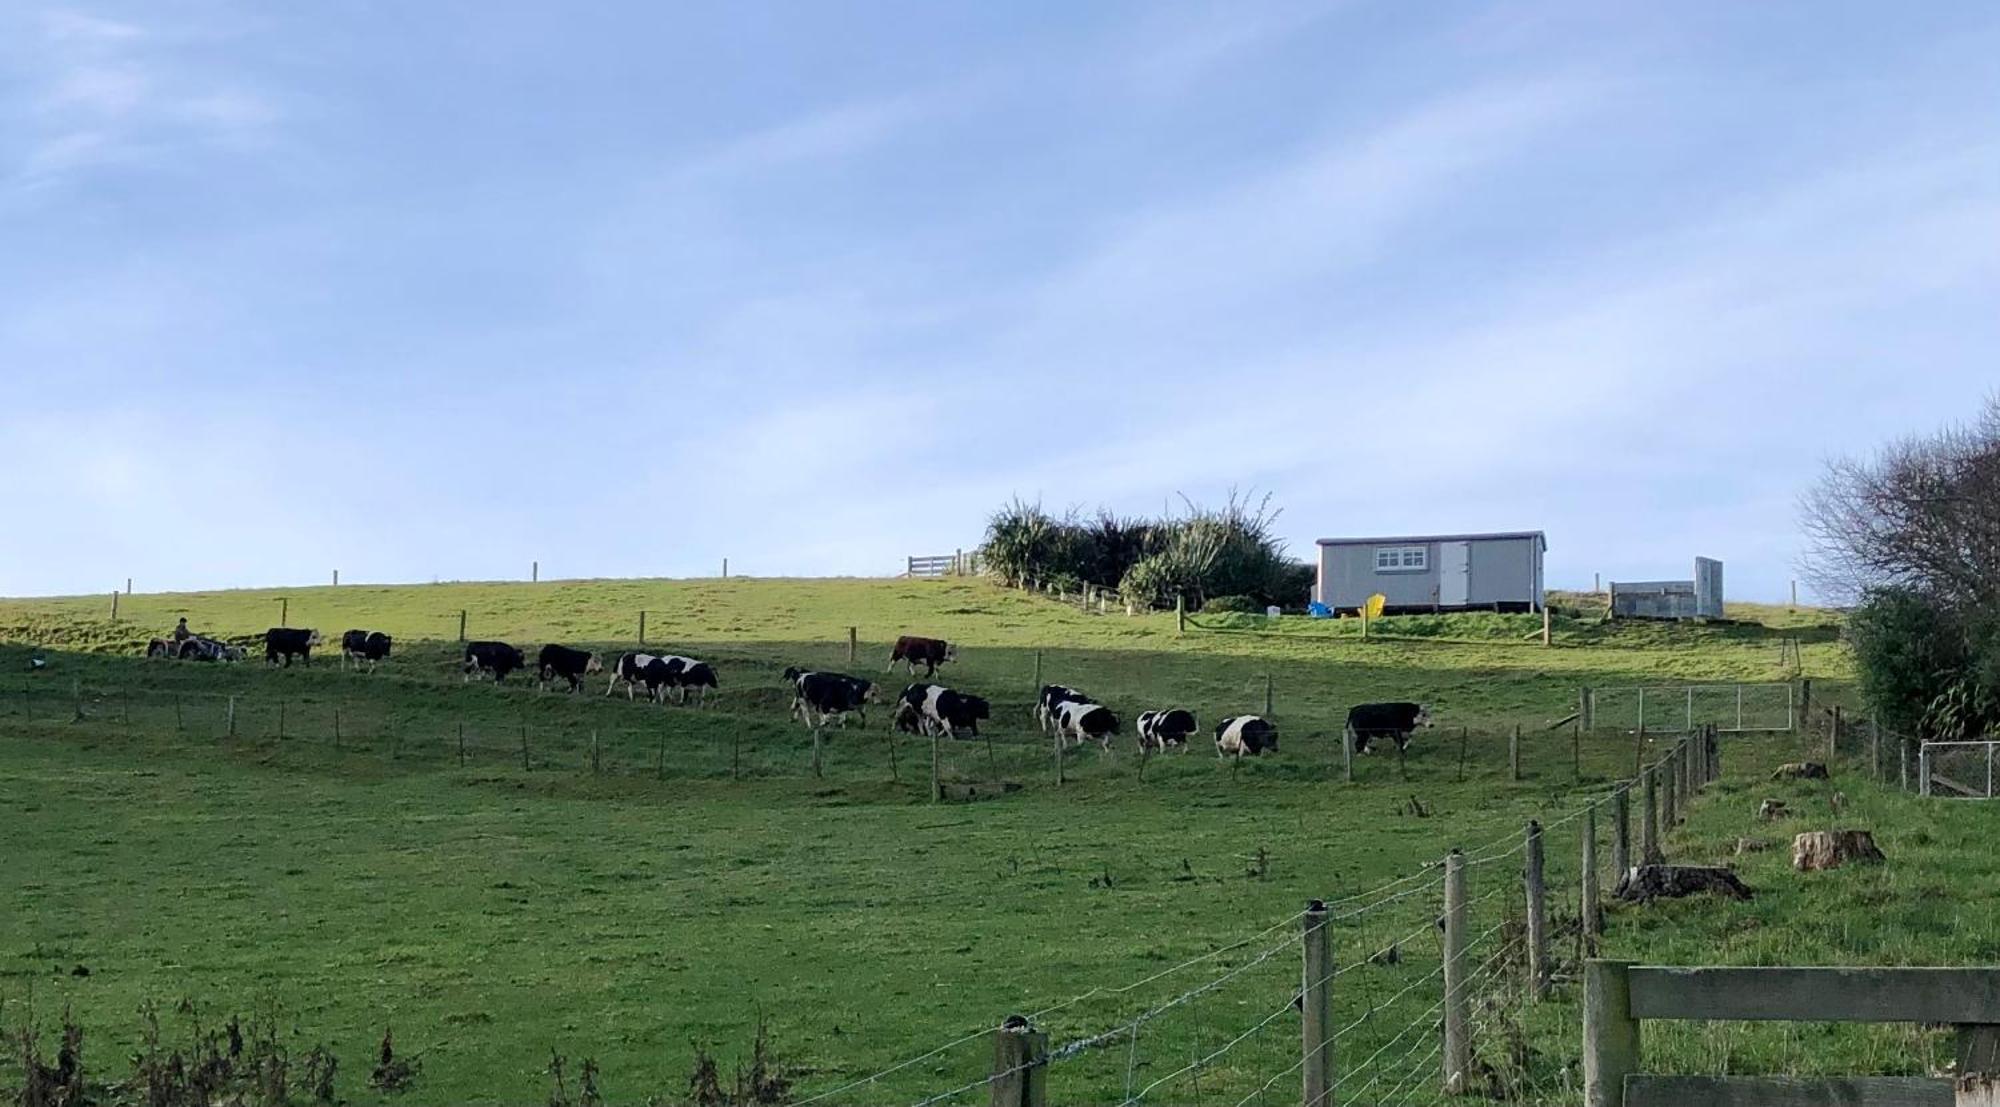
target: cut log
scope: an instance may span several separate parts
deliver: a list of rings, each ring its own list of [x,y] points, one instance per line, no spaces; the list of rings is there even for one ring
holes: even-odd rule
[[[1788,817],[1789,813],[1786,802],[1772,798],[1766,798],[1761,803],[1758,812],[1758,819],[1768,822]]]
[[[1748,837],[1739,837],[1736,841],[1733,853],[1738,857],[1748,853],[1767,851],[1773,844],[1769,839]]]
[[[1657,898],[1679,898],[1707,892],[1738,900],[1750,900],[1754,893],[1729,869],[1716,867],[1667,865],[1646,865],[1633,867],[1621,877],[1614,893],[1615,898],[1628,902],[1647,903]]]
[[[1771,780],[1830,779],[1826,764],[1811,762],[1785,763],[1772,773]]]
[[[1795,837],[1793,845],[1793,867],[1799,871],[1818,871],[1836,868],[1847,863],[1880,863],[1887,860],[1873,840],[1871,832],[1864,830],[1833,830],[1801,833]]]

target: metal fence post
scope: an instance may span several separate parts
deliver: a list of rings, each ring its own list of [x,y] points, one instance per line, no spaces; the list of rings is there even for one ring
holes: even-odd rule
[[[1584,987],[1584,1039],[1583,1076],[1586,1107],[1623,1107],[1625,1077],[1639,1069],[1641,1054],[1640,1023],[1631,1016],[1629,970],[1631,962],[1592,959],[1585,964]]]
[[[1303,920],[1302,1040],[1303,1100],[1304,1107],[1323,1107],[1330,1102],[1334,1089],[1331,999],[1332,957],[1326,905],[1318,899],[1308,903]]]
[[[1524,884],[1527,909],[1527,927],[1529,986],[1531,1000],[1538,1002],[1546,1000],[1549,989],[1549,952],[1545,874],[1545,860],[1542,827],[1537,821],[1530,820],[1526,826]]]
[[[1932,793],[1931,770],[1931,748],[1929,743],[1924,743],[1919,749],[1918,765],[1919,771],[1919,795],[1929,797]]]
[[[1468,1034],[1470,1006],[1466,992],[1466,969],[1467,913],[1465,857],[1455,848],[1446,856],[1444,884],[1445,898],[1443,960],[1444,1013],[1443,1082],[1446,1094],[1459,1094],[1467,1089],[1470,1081],[1471,1049]]]

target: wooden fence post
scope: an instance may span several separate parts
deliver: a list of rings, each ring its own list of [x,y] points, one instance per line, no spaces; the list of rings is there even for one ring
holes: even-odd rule
[[[1302,1029],[1303,1104],[1307,1107],[1326,1107],[1333,1091],[1332,957],[1326,905],[1316,899],[1309,902],[1302,920],[1303,974],[1301,999]]]
[[[1613,835],[1612,858],[1615,881],[1622,878],[1631,865],[1630,802],[1630,789],[1628,784],[1620,784],[1613,793]]]
[[[1524,885],[1526,894],[1529,985],[1531,999],[1537,1003],[1547,999],[1549,988],[1549,951],[1545,873],[1545,860],[1542,828],[1537,821],[1530,820],[1526,827]]]
[[[1343,727],[1341,739],[1343,756],[1343,780],[1350,783],[1354,780],[1353,770],[1354,750],[1354,735],[1348,728]]]
[[[1047,1034],[1034,1029],[1024,1016],[1014,1015],[1007,1018],[995,1032],[989,1103],[991,1107],[1046,1107]]]
[[[1551,614],[1547,605],[1543,602],[1541,611],[1542,617],[1541,640],[1545,647],[1552,645],[1552,635]]]
[[[1043,657],[1041,649],[1037,649],[1034,653],[1034,671],[1032,688],[1038,697],[1042,686],[1042,676],[1043,672],[1042,663]]]
[[[1881,735],[1878,715],[1870,715],[1870,760],[1874,779],[1879,783],[1884,782],[1884,772],[1881,760]]]
[[[112,595],[111,611],[110,616],[111,621],[117,621],[119,617],[119,608],[120,592],[114,591]]]
[[[1065,783],[1064,770],[1063,745],[1061,734],[1057,733],[1053,740],[1053,749],[1055,776],[1055,782],[1059,786]]]
[[[1573,782],[1581,783],[1581,739],[1582,727],[1580,716],[1572,725],[1572,744]]]
[[[1591,705],[1590,690],[1588,686],[1579,687],[1578,701],[1578,717],[1583,729],[1593,729],[1594,724],[1591,718]]]
[[[930,781],[931,803],[941,802],[943,795],[941,776],[941,754],[938,736],[934,734],[931,737]]]
[[[1595,805],[1585,811],[1581,834],[1580,909],[1584,955],[1595,955],[1602,932],[1602,920],[1599,902],[1600,888],[1597,855],[1596,810]]]
[[[823,743],[822,732],[823,728],[815,725],[812,729],[812,765],[813,773],[816,779],[823,777],[822,766],[822,751]]]
[[[638,643],[642,645],[646,644],[646,634],[647,614],[646,610],[641,609],[638,614]]]
[[[590,732],[591,743],[590,748],[590,759],[591,773],[595,775],[601,773],[601,750],[598,731],[594,727]]]
[[[286,739],[287,703],[285,700],[281,699],[279,703],[278,731],[277,735],[280,740]]]
[[[288,610],[288,597],[281,599],[281,612],[280,625],[289,627]]]
[[[180,694],[175,694],[174,701],[177,733],[183,732],[184,728],[182,710],[182,700]]]
[[[531,583],[538,583],[539,577],[539,561],[534,559],[531,563]]]
[[[1907,792],[1909,788],[1911,742],[1909,738],[1904,737],[1899,740],[1899,785],[1901,790]]]
[[[1467,898],[1464,855],[1454,848],[1445,859],[1443,968],[1444,1006],[1443,1082],[1445,1093],[1456,1095],[1467,1090],[1470,1080],[1471,1047],[1468,1035],[1470,1005],[1466,987]]]
[[[1653,865],[1663,863],[1664,859],[1660,846],[1659,830],[1657,770],[1649,768],[1644,771],[1642,779],[1642,808],[1640,818],[1640,836],[1639,865]]]
[[[339,584],[339,570],[336,568],[332,570],[332,585],[337,588]]]
[[[80,684],[80,678],[72,678],[73,721],[79,723],[85,721]]]
[[[857,661],[858,655],[858,627],[851,625],[848,629],[848,639],[847,660],[851,664]]]
[[[1520,755],[1521,729],[1520,724],[1515,724],[1510,735],[1509,746],[1509,762],[1511,777],[1514,781],[1522,780]]]
[[[237,730],[236,725],[236,699],[235,695],[230,695],[227,704],[227,735],[231,738],[236,737]]]
[[[1185,635],[1186,629],[1186,622],[1185,599],[1183,595],[1177,594],[1175,600],[1175,609],[1177,624],[1177,635]]]
[[[1584,980],[1584,1037],[1583,1078],[1586,1107],[1623,1107],[1625,1076],[1638,1071],[1641,1055],[1640,1024],[1630,1013],[1629,962],[1592,959],[1586,962]]]
[[[463,608],[459,614],[458,641],[462,643],[466,641],[467,613]]]
[[[1662,834],[1671,830],[1678,822],[1678,800],[1676,776],[1673,770],[1673,761],[1671,757],[1655,771],[1661,776],[1659,797],[1661,802],[1659,821]],[[1673,752],[1677,753],[1678,747]]]
[[[892,782],[900,784],[900,777],[896,746],[896,731],[893,725],[886,732],[885,736],[888,746],[892,772]]]
[[[333,749],[338,750],[341,744],[342,734],[340,711],[337,705],[332,709],[333,723]]]

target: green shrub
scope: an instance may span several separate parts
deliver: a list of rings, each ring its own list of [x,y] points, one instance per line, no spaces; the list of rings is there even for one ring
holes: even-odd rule
[[[1228,595],[1210,598],[1202,607],[1202,612],[1218,614],[1225,613],[1262,614],[1267,606],[1251,596],[1243,595]]]

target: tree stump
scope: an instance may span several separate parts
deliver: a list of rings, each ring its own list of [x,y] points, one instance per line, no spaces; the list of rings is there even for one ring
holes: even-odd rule
[[[1871,832],[1864,830],[1807,831],[1797,835],[1793,843],[1793,867],[1799,871],[1820,871],[1839,867],[1847,863],[1882,863],[1887,859],[1874,842]]]
[[[1771,776],[1771,780],[1821,780],[1830,779],[1826,764],[1812,762],[1798,762],[1782,764]]]
[[[1787,806],[1784,801],[1771,798],[1767,798],[1762,801],[1758,810],[1758,817],[1760,821],[1769,822],[1788,817],[1789,813]]]
[[[1623,901],[1645,904],[1657,898],[1679,898],[1707,892],[1738,900],[1751,900],[1754,893],[1730,870],[1718,867],[1667,865],[1646,865],[1632,868],[1620,880],[1613,896]]]

